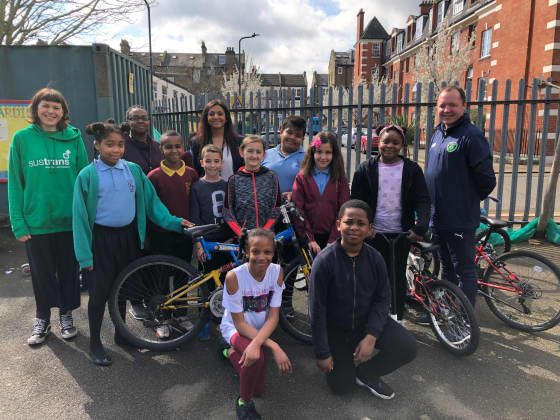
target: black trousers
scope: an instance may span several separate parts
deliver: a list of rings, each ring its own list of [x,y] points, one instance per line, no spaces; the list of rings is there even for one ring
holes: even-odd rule
[[[115,228],[95,224],[93,231],[93,270],[88,273],[88,289],[89,293],[88,314],[90,329],[90,340],[94,342],[99,339],[101,326],[106,304],[115,281],[119,273],[131,262],[140,256],[138,233],[135,221],[127,226]]]
[[[327,331],[330,350],[333,359],[334,369],[326,375],[327,383],[333,393],[340,395],[349,392],[354,386],[356,376],[369,381],[373,381],[392,372],[416,358],[417,348],[416,341],[413,335],[405,328],[389,317],[383,331],[377,339],[375,346],[380,351],[372,359],[355,367],[353,360],[353,355],[358,344],[365,336],[365,331],[356,331],[350,332],[330,329]]]
[[[322,249],[324,249],[327,245],[327,244],[330,234],[314,234],[314,238],[317,243],[320,247]]]
[[[36,304],[36,318],[50,319],[50,308],[59,307],[61,314],[80,307],[80,292],[78,274],[79,268],[75,257],[72,231],[33,235],[25,244],[31,271],[32,281]]]
[[[393,298],[391,304],[392,313],[396,313],[399,320],[403,318],[404,307],[407,287],[406,272],[408,254],[410,249],[410,243],[408,239],[401,237],[395,245],[395,293],[396,307],[393,308]],[[391,267],[392,265],[390,244],[380,235],[376,235],[372,238],[367,240],[367,243],[375,248],[383,257],[386,264],[390,283],[391,281]],[[387,234],[388,238],[392,239],[397,235]]]
[[[162,231],[151,228],[149,229],[150,247],[150,251],[153,253],[174,256],[179,258],[189,263],[191,262],[193,245],[191,240],[187,236],[177,232]]]
[[[475,247],[476,241],[474,229],[461,231],[445,231],[437,230],[436,233],[440,246],[439,250],[442,269],[442,278],[460,286],[474,308],[478,289],[476,267],[474,260],[476,252]]]

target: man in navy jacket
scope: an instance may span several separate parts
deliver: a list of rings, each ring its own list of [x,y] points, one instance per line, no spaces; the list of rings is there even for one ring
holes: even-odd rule
[[[437,109],[440,122],[428,146],[429,152],[426,164],[426,180],[432,203],[432,226],[439,239],[443,278],[462,286],[463,291],[474,306],[477,291],[475,262],[475,232],[480,222],[480,201],[485,199],[495,187],[496,179],[492,163],[492,157],[483,132],[473,124],[465,113],[466,107],[465,92],[460,88],[453,85],[444,89],[438,96]]]

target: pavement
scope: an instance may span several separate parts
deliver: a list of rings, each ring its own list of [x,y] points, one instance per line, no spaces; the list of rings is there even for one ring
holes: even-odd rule
[[[4,234],[0,234],[0,324],[4,339],[0,344],[3,365],[0,371],[0,419],[235,419],[234,402],[238,394],[238,379],[232,367],[215,352],[217,331],[212,327],[212,340],[208,342],[193,341],[177,351],[161,353],[121,348],[112,343],[113,327],[107,315],[103,327],[102,338],[113,355],[114,364],[110,367],[96,367],[88,359],[87,294],[82,295],[82,307],[74,312],[79,335],[70,342],[62,341],[57,323],[53,323],[53,331],[43,346],[32,349],[25,342],[31,331],[35,306],[30,278],[17,269],[26,259],[24,246]],[[546,332],[530,334],[509,328],[491,314],[483,300],[479,300],[476,311],[481,327],[481,342],[476,354],[466,358],[456,358],[441,348],[430,329],[406,323],[418,340],[419,350],[416,360],[385,378],[397,394],[391,401],[378,400],[361,387],[343,398],[329,395],[323,375],[316,368],[311,348],[296,342],[279,328],[274,335],[292,361],[294,370],[290,376],[279,376],[273,363],[269,360],[265,396],[256,400],[256,406],[265,419],[422,419],[558,419],[560,384],[560,326]],[[560,248],[542,243],[539,245],[524,245],[548,252],[560,261]],[[57,311],[53,310],[52,320],[58,319]]]

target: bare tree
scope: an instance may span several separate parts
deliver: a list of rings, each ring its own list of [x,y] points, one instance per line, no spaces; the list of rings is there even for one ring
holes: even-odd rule
[[[5,0],[0,0],[0,45],[21,45],[34,40],[42,40],[51,45],[59,45],[78,35],[87,35],[99,30],[102,25],[111,24],[124,21],[129,21],[132,14],[144,11],[145,2],[140,0]],[[154,4],[155,0],[148,0],[149,4]]]
[[[472,54],[475,41],[474,34],[470,36],[465,45],[460,45],[461,33],[465,28],[450,27],[448,19],[445,19],[438,31],[437,35],[433,38],[426,41],[425,47],[419,49],[415,59],[414,68],[414,80],[422,84],[422,102],[427,102],[428,92],[428,88],[430,81],[434,84],[436,98],[441,88],[442,83],[451,84],[459,80],[462,74],[467,71],[472,62]]]
[[[553,215],[553,203],[556,196],[556,189],[558,182],[560,170],[560,142],[558,136],[556,139],[556,144],[550,178],[549,179],[549,184],[544,197],[543,204],[543,209],[538,222],[536,232],[536,237],[545,237],[547,228],[550,220]]]

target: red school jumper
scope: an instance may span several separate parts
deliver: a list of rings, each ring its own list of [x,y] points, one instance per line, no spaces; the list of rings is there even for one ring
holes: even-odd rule
[[[336,221],[338,216],[338,212],[342,204],[350,199],[350,195],[348,181],[345,176],[338,184],[331,177],[321,195],[316,183],[312,175],[306,176],[301,172],[295,178],[292,190],[292,200],[303,213],[305,220],[305,226],[306,232],[313,241],[314,239],[314,234],[329,234],[328,243],[332,243],[339,237],[339,233],[336,227]]]

